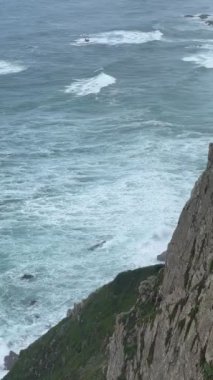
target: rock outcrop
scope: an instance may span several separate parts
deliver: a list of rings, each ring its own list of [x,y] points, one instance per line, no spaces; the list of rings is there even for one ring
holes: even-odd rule
[[[7,370],[11,370],[14,365],[18,359],[18,355],[13,351],[10,351],[8,355],[4,357],[4,368]]]
[[[209,26],[213,26],[213,20],[212,18],[213,16],[209,14],[202,14],[194,15],[188,14],[184,16],[185,18],[199,20],[203,22],[205,24]]]
[[[196,183],[190,198],[183,210],[165,255],[165,268],[161,265],[131,271],[118,275],[113,282],[101,288],[78,306],[61,322],[27,349],[20,353],[19,359],[4,380],[167,380],[213,380],[213,374],[213,144],[210,144],[207,168]]]
[[[163,252],[157,256],[157,260],[161,262],[165,262],[166,261],[167,251],[165,251]]]

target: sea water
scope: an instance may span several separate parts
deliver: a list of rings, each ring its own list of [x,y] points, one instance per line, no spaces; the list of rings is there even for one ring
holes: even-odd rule
[[[199,18],[200,13],[213,14],[212,3],[208,0],[203,4],[202,0],[179,1],[133,0],[101,1],[94,0],[28,1],[0,0],[0,9],[0,210],[0,369],[3,377],[3,357],[11,350],[18,352],[66,315],[66,310],[99,286],[109,281],[120,271],[156,263],[156,256],[165,249],[178,219],[179,214],[195,181],[205,166],[208,144],[212,140],[213,112],[213,28]],[[35,276],[30,280],[20,279],[25,273]],[[184,18],[186,14],[198,15],[193,18]]]

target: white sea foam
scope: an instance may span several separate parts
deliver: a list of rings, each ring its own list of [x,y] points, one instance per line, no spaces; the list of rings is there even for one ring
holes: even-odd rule
[[[4,377],[7,373],[8,372],[4,370],[4,358],[8,353],[9,349],[7,345],[1,340],[0,341],[0,379]]]
[[[200,42],[205,42],[200,45],[196,46],[199,50],[198,53],[188,56],[184,57],[183,60],[183,61],[187,62],[191,62],[201,67],[204,67],[208,69],[212,69],[213,67],[213,40],[211,39],[207,40],[200,40]]]
[[[72,94],[74,94],[78,96],[85,96],[91,94],[98,94],[101,90],[103,88],[113,84],[117,81],[116,80],[115,78],[102,72],[102,73],[99,74],[93,77],[87,79],[83,79],[77,80],[70,85],[65,88],[65,93]]]
[[[88,42],[85,41],[85,37],[82,37],[73,42],[72,45],[79,46],[99,44],[104,45],[109,45],[114,46],[112,45],[131,44],[141,44],[146,43],[152,41],[158,41],[162,39],[163,34],[162,32],[158,30],[149,32],[135,31],[124,31],[120,30],[122,31],[114,31],[96,34],[92,34],[89,38]]]
[[[13,63],[6,61],[0,60],[0,75],[4,75],[9,74],[18,73],[23,71],[26,70],[26,67],[22,65],[14,63]]]
[[[191,62],[196,64],[197,65],[201,67],[204,67],[208,69],[212,69],[213,67],[213,51],[210,51],[209,49],[209,51],[196,54],[195,55],[187,56],[183,58],[183,61],[187,62]]]

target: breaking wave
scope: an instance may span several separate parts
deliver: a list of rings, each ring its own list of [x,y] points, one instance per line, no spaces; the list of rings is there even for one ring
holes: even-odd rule
[[[6,61],[0,60],[0,75],[5,75],[9,74],[18,73],[23,71],[26,70],[26,67],[22,65],[13,63]]]
[[[205,44],[201,46],[201,51],[198,53],[193,55],[187,56],[183,58],[183,61],[187,62],[191,62],[201,67],[204,67],[208,69],[212,69],[213,67],[213,44]]]
[[[93,77],[87,79],[83,79],[77,80],[69,86],[68,85],[65,89],[65,93],[72,94],[74,94],[78,96],[85,96],[91,94],[98,94],[101,90],[103,88],[113,84],[117,81],[116,80],[115,78],[102,72],[102,73],[99,74]]]
[[[96,34],[91,34],[93,35],[89,36],[89,41],[85,41],[85,37],[82,37],[73,42],[72,45],[77,46],[89,45],[93,44],[112,45],[110,46],[125,44],[141,44],[146,43],[152,41],[158,41],[162,39],[163,34],[162,32],[158,30],[149,32],[135,31],[124,31],[120,30],[122,31],[114,31]]]

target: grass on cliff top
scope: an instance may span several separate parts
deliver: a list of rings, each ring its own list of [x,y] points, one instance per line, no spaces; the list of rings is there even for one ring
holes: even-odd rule
[[[11,371],[4,379],[6,380],[104,380],[102,368],[105,362],[104,352],[109,338],[112,334],[115,321],[115,317],[118,313],[129,310],[135,303],[138,293],[138,287],[140,282],[152,275],[157,275],[163,265],[157,265],[153,266],[129,271],[120,274],[110,283],[104,286],[91,295],[85,303],[77,319],[71,318],[66,318],[22,352],[19,359]]]

